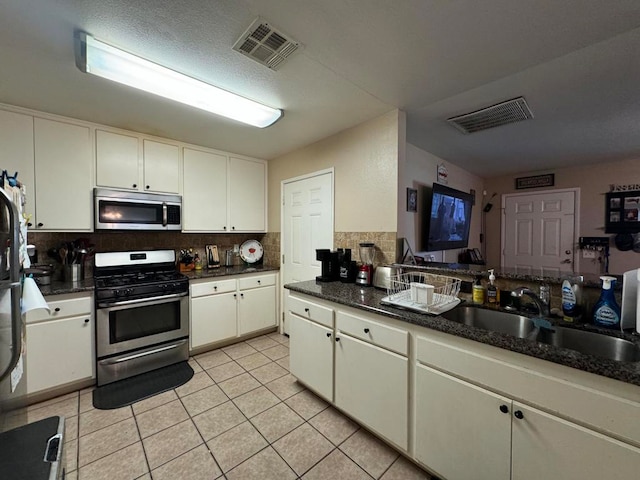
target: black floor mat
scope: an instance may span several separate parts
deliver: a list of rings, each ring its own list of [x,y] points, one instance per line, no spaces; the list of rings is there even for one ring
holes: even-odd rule
[[[95,408],[104,410],[119,408],[185,384],[193,377],[194,372],[189,363],[185,361],[158,369],[96,388],[93,392],[93,404]]]

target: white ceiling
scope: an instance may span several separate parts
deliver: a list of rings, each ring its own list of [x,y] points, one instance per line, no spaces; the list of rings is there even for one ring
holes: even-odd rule
[[[640,4],[639,0],[411,0],[327,0],[302,2],[298,0],[56,0],[0,0],[0,102],[31,108],[263,158],[273,158],[396,108],[407,111],[407,141],[483,177],[636,157],[640,155]],[[74,65],[73,33],[76,29],[176,70],[285,111],[284,119],[261,131],[82,73]],[[231,46],[258,15],[303,44],[304,49],[276,73],[231,50]],[[446,123],[447,118],[521,95],[527,99],[535,119],[465,136]]]

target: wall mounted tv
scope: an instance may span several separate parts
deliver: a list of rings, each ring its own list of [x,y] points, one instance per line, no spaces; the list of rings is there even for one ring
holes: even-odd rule
[[[431,201],[425,205],[423,223],[422,248],[426,251],[446,250],[464,248],[468,245],[472,206],[474,199],[471,194],[456,190],[440,184],[434,183],[431,190]]]

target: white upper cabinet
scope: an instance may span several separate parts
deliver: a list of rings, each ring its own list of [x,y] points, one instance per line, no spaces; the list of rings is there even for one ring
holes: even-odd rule
[[[34,215],[35,209],[34,182],[35,184],[34,159],[33,124],[33,116],[26,115],[0,110],[0,167],[7,170],[11,176],[18,171],[18,178],[26,187],[26,213]],[[33,223],[33,217],[30,222]]]
[[[139,186],[139,142],[138,137],[131,135],[125,135],[96,129],[96,182],[98,186],[137,190]]]
[[[253,232],[266,232],[266,163],[262,161],[230,157],[229,162],[229,180],[228,184],[229,192],[229,221],[230,231]]]
[[[227,170],[228,156],[186,148],[184,148],[183,197],[183,231],[196,232],[223,232],[227,230]]]
[[[92,175],[91,136],[89,127],[39,118],[34,118],[35,182],[35,227],[40,230],[73,231],[92,231]]]
[[[180,157],[179,146],[145,139],[143,143],[144,175],[144,190],[152,192],[175,193],[180,193]]]
[[[96,185],[104,187],[142,191],[179,194],[180,190],[180,151],[177,145],[141,138],[134,133],[126,134],[107,131],[97,129],[96,134]]]

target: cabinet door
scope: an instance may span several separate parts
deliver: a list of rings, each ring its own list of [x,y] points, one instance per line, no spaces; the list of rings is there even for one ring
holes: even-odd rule
[[[408,449],[408,360],[404,357],[378,347],[350,337],[339,332],[336,338],[335,361],[335,404],[342,409],[403,449]]]
[[[92,160],[89,128],[66,123],[35,118],[34,127],[36,198],[36,228],[50,230],[92,230]]]
[[[95,377],[95,366],[93,322],[90,313],[85,316],[79,316],[26,325],[26,368],[27,388],[28,394],[59,386],[76,381]]]
[[[334,341],[333,330],[289,312],[288,317],[290,337],[289,349],[290,357],[290,373],[327,400],[333,402],[333,347]]]
[[[35,176],[34,172],[33,117],[31,116],[4,111],[0,111],[0,166],[8,171],[10,175],[19,172],[18,178],[26,187],[26,202],[25,213],[34,215],[35,211],[34,204],[34,192]],[[33,223],[34,217],[29,221]]]
[[[505,479],[510,479],[511,414],[511,400],[422,365],[418,364],[416,368],[415,403],[416,417],[415,452],[416,458],[443,478],[460,479]]]
[[[234,293],[226,293],[195,298],[191,299],[190,319],[191,317],[191,327],[190,336],[191,348],[195,348],[226,339],[237,337],[237,302]]]
[[[640,470],[640,449],[595,432],[541,411],[514,403],[514,411],[522,414],[513,418],[512,463],[512,480],[552,478],[566,480],[578,480],[602,478],[614,480],[625,480],[638,477]]]
[[[227,230],[227,156],[184,148],[183,178],[183,232],[218,232]]]
[[[144,139],[143,144],[144,172],[144,190],[152,192],[173,193],[180,193],[180,154],[178,146]]]
[[[275,286],[269,286],[248,290],[240,291],[238,301],[239,334],[241,335],[276,325],[276,310],[275,306],[276,298],[276,291]]]
[[[266,190],[265,186],[266,174],[266,166],[264,162],[247,160],[234,157],[230,157],[229,164],[229,226],[231,231],[255,231],[264,232],[266,228]]]
[[[139,142],[138,137],[103,131],[96,129],[96,181],[99,186],[137,190],[140,186],[139,181],[140,164],[139,159]]]

